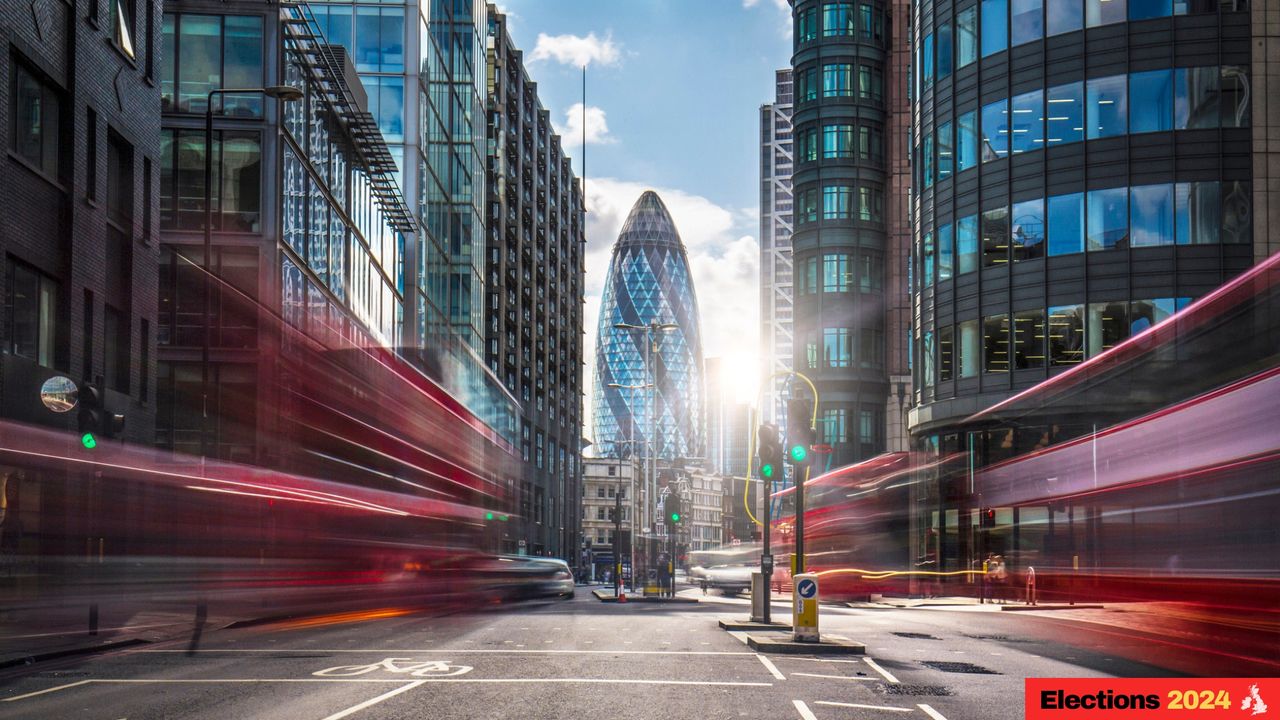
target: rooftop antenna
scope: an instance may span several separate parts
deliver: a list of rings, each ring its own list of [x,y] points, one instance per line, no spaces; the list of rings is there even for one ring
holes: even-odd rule
[[[582,163],[581,161],[582,175],[583,209],[584,218],[587,211],[586,172],[586,80],[587,64],[582,65],[582,90],[581,113],[581,127]]]

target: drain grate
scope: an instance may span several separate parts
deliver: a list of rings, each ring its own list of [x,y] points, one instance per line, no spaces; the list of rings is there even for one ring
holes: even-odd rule
[[[996,675],[1001,673],[974,664],[963,662],[937,661],[921,661],[923,665],[939,671],[951,673],[976,674],[987,674]]]
[[[907,632],[892,632],[893,635],[904,638],[932,640],[940,640],[940,638],[925,633]]]
[[[897,684],[878,684],[873,688],[878,694],[894,696],[949,696],[953,694],[949,687],[944,686]]]

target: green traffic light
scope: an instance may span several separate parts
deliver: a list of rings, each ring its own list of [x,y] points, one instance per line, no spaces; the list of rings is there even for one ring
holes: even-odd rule
[[[499,515],[499,520],[504,522],[508,521],[508,516],[506,515]]]
[[[97,444],[96,439],[92,433],[85,433],[81,439],[82,445],[87,449],[91,449],[95,448]]]
[[[807,458],[807,449],[802,445],[796,445],[791,448],[790,453],[791,458],[797,463],[802,462]]]
[[[679,522],[680,520],[680,514],[678,513],[672,513],[671,516],[671,520],[674,522]]]
[[[761,466],[761,474],[764,478],[768,479],[773,477],[774,473],[774,469],[773,465],[769,463],[766,463]]]
[[[490,521],[494,519],[494,513],[490,512],[486,512],[485,517],[486,521]]]

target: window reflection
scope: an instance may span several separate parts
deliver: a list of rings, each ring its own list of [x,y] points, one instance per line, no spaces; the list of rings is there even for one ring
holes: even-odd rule
[[[1132,21],[1160,17],[1166,17],[1171,15],[1173,11],[1172,0],[1127,0],[1128,19]]]
[[[1088,356],[1092,357],[1113,347],[1128,337],[1128,307],[1125,301],[1114,302],[1092,303],[1088,304],[1088,322],[1086,323]]]
[[[1045,252],[1045,223],[1043,198],[1014,203],[1012,219],[1012,253],[1014,262],[1043,257]]]
[[[1215,181],[1203,182],[1178,183],[1174,185],[1175,206],[1175,236],[1177,245],[1217,243],[1221,224],[1219,183]]]
[[[1196,67],[1194,68],[1175,68],[1174,73],[1174,128],[1181,129],[1212,128],[1218,126],[1219,108],[1218,98],[1219,72],[1217,67]]]
[[[958,12],[956,16],[956,68],[963,68],[977,60],[977,15],[976,6],[971,6]]]
[[[1087,225],[1086,230],[1087,246],[1089,251],[1128,247],[1128,189],[1122,187],[1087,192]]]
[[[1046,34],[1051,36],[1081,29],[1083,22],[1082,0],[1047,0],[1046,19]]]
[[[1008,154],[1009,138],[1008,115],[1008,100],[1000,100],[982,107],[982,131],[983,135],[982,162],[987,162],[1004,157]]]
[[[984,372],[990,373],[1009,372],[1009,349],[1010,337],[1009,316],[1004,314],[983,317]]]
[[[1045,311],[1041,309],[1022,310],[1014,314],[1015,356],[1014,354],[1015,369],[1023,369],[1043,367],[1045,363]]]
[[[1084,252],[1084,193],[1079,193],[1048,197],[1048,243],[1049,255],[1053,256]]]
[[[1135,133],[1165,131],[1173,129],[1173,71],[1168,69],[1129,74],[1130,113],[1129,122],[1130,132]]]
[[[1126,0],[1085,0],[1085,10],[1086,26],[1093,27],[1113,23],[1124,22],[1126,18]]]
[[[1221,71],[1221,123],[1223,127],[1249,127],[1250,123],[1249,111],[1249,88],[1247,72],[1244,68],[1235,66],[1222,66]]]
[[[1008,206],[987,211],[982,213],[982,243],[983,267],[992,267],[1007,264],[1009,260],[1009,211]]]
[[[977,166],[977,114],[975,110],[960,115],[957,122],[957,155],[956,160],[957,172]]]
[[[1016,154],[1041,149],[1044,141],[1044,114],[1043,93],[1040,89],[1013,97],[1011,126],[1012,124],[1011,153]]]
[[[976,215],[970,215],[960,219],[956,225],[956,238],[958,262],[958,273],[962,274],[977,271],[978,263],[978,219]]]
[[[1122,75],[1087,80],[1087,108],[1088,114],[1087,137],[1091,139],[1122,135],[1127,131],[1127,78]]]
[[[1130,187],[1130,235],[1132,246],[1137,247],[1174,244],[1174,201],[1172,184],[1158,184]]]
[[[952,133],[952,124],[948,122],[940,125],[937,134],[937,176],[940,181],[952,176],[954,164],[954,155]]]
[[[966,320],[959,324],[959,342],[956,348],[960,373],[960,377],[964,378],[977,376],[980,363],[980,338],[978,328],[978,320]]]
[[[1043,36],[1043,0],[1012,0],[1011,45],[1015,46],[1039,39]]]
[[[981,55],[986,57],[1006,49],[1008,32],[1008,9],[1007,0],[981,0]]]
[[[922,243],[922,267],[920,285],[923,287],[927,287],[933,284],[934,278],[934,266],[935,254],[933,237],[932,233],[925,233]]]
[[[1251,232],[1251,208],[1250,183],[1246,181],[1225,181],[1221,183],[1222,193],[1222,229],[1221,242],[1229,244],[1246,244],[1252,241]]]
[[[937,76],[940,81],[951,74],[953,67],[953,44],[951,26],[946,23],[942,23],[937,30]]]
[[[954,255],[952,226],[948,224],[938,227],[936,241],[938,249],[938,280],[946,280],[952,278],[954,271]]]
[[[944,382],[952,380],[954,376],[955,359],[954,338],[954,328],[950,325],[939,328],[938,333],[939,379]]]
[[[1084,312],[1081,304],[1052,307],[1048,309],[1048,340],[1051,366],[1073,365],[1082,362],[1084,357]]]

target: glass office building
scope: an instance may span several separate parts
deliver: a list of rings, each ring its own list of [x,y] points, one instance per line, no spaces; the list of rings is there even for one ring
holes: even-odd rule
[[[697,303],[685,250],[668,210],[656,193],[646,190],[633,206],[616,242],[602,300],[597,341],[594,392],[594,436],[598,457],[651,456],[667,460],[703,456],[703,360]],[[667,330],[649,330],[651,324],[675,326]],[[653,456],[645,449],[653,439]],[[637,330],[617,325],[647,326]],[[651,382],[657,387],[653,392],[644,386]]]
[[[1251,18],[1247,3],[1129,0],[935,0],[917,4],[914,15],[913,132],[913,279],[915,406],[910,418],[912,434],[929,449],[959,449],[966,441],[955,425],[972,413],[1106,350],[1171,315],[1254,262],[1251,76]],[[1000,441],[978,434],[976,442]]]

